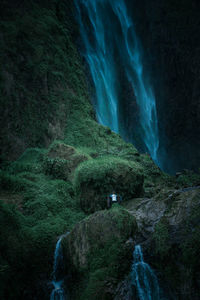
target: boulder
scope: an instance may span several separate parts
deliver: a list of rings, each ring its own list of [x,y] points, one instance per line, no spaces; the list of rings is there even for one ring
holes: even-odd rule
[[[80,269],[86,267],[88,267],[90,254],[95,253],[96,249],[106,248],[112,247],[112,242],[118,242],[126,248],[130,247],[125,245],[130,245],[130,243],[125,243],[130,237],[134,237],[135,233],[137,229],[137,225],[134,217],[126,210],[122,208],[118,205],[114,205],[113,209],[96,212],[76,225],[76,226],[64,240],[64,244],[66,249],[66,252],[71,261],[73,265],[76,269]]]
[[[132,162],[122,159],[115,157],[106,156],[103,157],[86,161],[83,163],[76,169],[75,174],[74,187],[80,202],[81,207],[85,212],[90,213],[103,209],[107,208],[107,199],[108,195],[114,191],[122,196],[123,201],[124,201],[143,195],[143,175],[141,167],[138,163]]]
[[[67,269],[71,269],[71,274],[73,274],[72,283],[76,282],[76,286],[83,283],[84,281],[84,287],[81,288],[81,295],[80,297],[76,295],[75,299],[113,299],[118,280],[122,280],[125,275],[129,273],[132,259],[132,253],[134,245],[133,239],[137,231],[137,225],[134,217],[125,210],[116,204],[110,210],[100,211],[95,213],[77,224],[67,237],[63,239],[64,258],[67,263]],[[85,278],[87,279],[85,283]]]

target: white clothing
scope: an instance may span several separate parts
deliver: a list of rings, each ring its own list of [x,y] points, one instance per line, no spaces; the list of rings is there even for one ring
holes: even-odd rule
[[[117,195],[116,194],[112,194],[110,195],[112,199],[112,202],[117,202]]]

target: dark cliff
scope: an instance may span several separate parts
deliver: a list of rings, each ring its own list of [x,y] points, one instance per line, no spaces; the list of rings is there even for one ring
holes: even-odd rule
[[[144,50],[144,59],[147,69],[151,71],[151,81],[153,85],[156,97],[159,121],[160,137],[160,157],[163,162],[163,166],[166,171],[173,172],[183,169],[193,169],[198,170],[200,163],[199,149],[200,123],[200,101],[199,86],[200,82],[199,69],[200,63],[199,59],[200,39],[199,41],[200,27],[199,14],[200,4],[198,0],[170,1],[145,1],[130,3],[130,10],[133,14],[137,29],[137,33],[142,42]]]
[[[72,109],[72,103],[76,97],[80,97],[84,98],[86,103],[88,102],[87,92],[79,56],[73,42],[73,38],[77,33],[73,18],[72,7],[72,1],[1,1],[0,7],[1,15],[0,29],[1,33],[0,39],[1,47],[1,70],[0,74],[1,82],[0,92],[1,110],[1,122],[0,126],[1,146],[1,158],[4,160],[10,160],[18,158],[27,147],[40,146],[38,147],[47,146],[55,139],[63,139],[67,121]]]

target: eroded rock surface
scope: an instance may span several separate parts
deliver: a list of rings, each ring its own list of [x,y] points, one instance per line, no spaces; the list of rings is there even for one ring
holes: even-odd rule
[[[161,191],[158,195],[153,198],[138,198],[128,202],[124,202],[123,206],[136,218],[139,228],[145,237],[148,237],[149,234],[153,233],[155,225],[159,222],[162,217],[166,217],[168,221],[170,226],[177,226],[186,221],[196,207],[198,208],[200,201],[200,187],[193,187],[188,189],[186,188],[173,191],[174,190],[163,191],[165,192]]]

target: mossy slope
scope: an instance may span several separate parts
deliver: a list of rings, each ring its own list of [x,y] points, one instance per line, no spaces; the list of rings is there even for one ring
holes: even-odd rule
[[[141,195],[143,191],[143,175],[141,166],[137,163],[131,162],[120,158],[109,156],[103,156],[103,157],[90,160],[83,163],[76,169],[75,178],[75,187],[77,195],[80,199],[80,204],[82,209],[86,212],[93,212],[97,210],[104,209],[107,207],[107,198],[113,190],[122,197],[123,200],[128,200]]]
[[[0,178],[1,189],[0,196],[0,217],[1,233],[0,246],[1,252],[0,257],[1,295],[1,299],[31,299],[34,294],[39,300],[41,297],[48,299],[51,287],[47,285],[51,277],[54,249],[57,237],[63,233],[70,230],[78,221],[84,218],[84,213],[77,207],[71,183],[60,179],[54,179],[44,173],[44,166],[45,152],[38,149],[31,149],[26,151],[20,159],[9,166],[6,171],[1,171]]]

